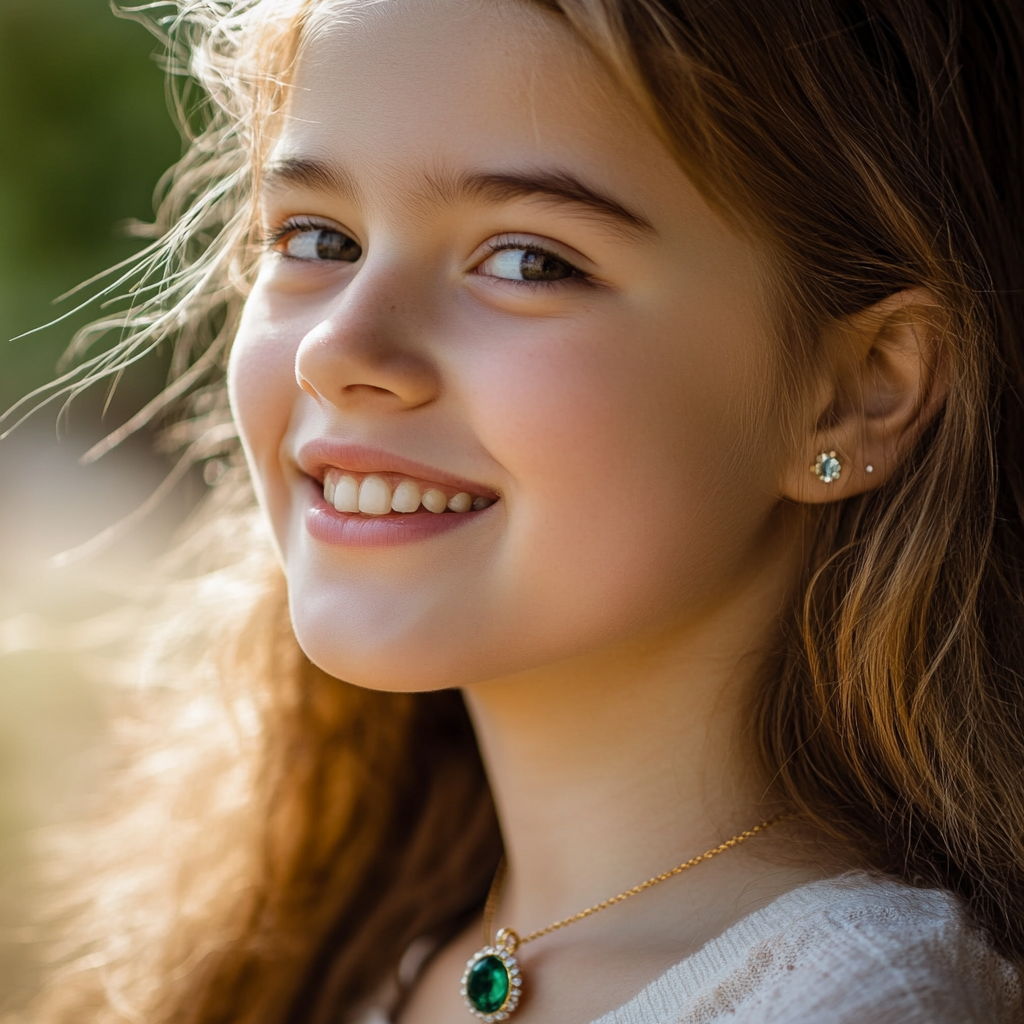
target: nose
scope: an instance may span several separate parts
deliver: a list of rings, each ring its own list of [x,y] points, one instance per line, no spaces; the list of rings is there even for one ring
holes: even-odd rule
[[[410,302],[413,284],[394,271],[375,271],[365,264],[331,307],[327,316],[303,338],[296,353],[295,370],[298,386],[315,398],[351,413],[362,410],[398,411],[420,407],[434,400],[440,391],[439,372],[426,347],[425,303]]]

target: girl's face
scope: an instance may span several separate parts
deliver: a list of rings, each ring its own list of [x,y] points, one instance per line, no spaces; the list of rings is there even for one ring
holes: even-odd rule
[[[388,0],[314,24],[261,188],[268,247],[235,344],[230,377],[233,404],[262,501],[269,515],[289,581],[295,630],[308,655],[330,673],[367,686],[412,690],[467,684],[694,628],[743,587],[772,546],[784,459],[778,410],[768,404],[774,371],[757,254],[710,211],[637,112],[559,20],[530,6],[474,0]],[[464,511],[436,511],[449,499]]]

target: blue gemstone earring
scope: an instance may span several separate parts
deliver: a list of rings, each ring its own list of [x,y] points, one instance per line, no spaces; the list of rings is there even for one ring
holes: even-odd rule
[[[819,453],[819,455],[809,469],[822,483],[831,484],[840,477],[842,468],[835,451]]]

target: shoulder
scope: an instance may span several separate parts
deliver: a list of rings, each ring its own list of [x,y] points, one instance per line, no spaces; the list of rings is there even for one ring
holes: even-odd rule
[[[692,1024],[722,1020],[739,1024],[1001,1024],[1020,1019],[1022,1004],[1018,975],[967,922],[955,897],[937,890],[917,889],[894,880],[855,871],[840,877],[799,887],[745,918],[664,975],[625,1006],[597,1024]]]

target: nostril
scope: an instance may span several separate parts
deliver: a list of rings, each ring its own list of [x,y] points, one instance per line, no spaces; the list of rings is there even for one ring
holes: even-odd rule
[[[349,393],[386,394],[395,394],[390,389],[368,384],[352,384],[344,387],[343,391]]]
[[[306,379],[301,375],[297,374],[296,379],[299,386],[303,391],[315,399],[319,400],[320,396],[314,386]]]

